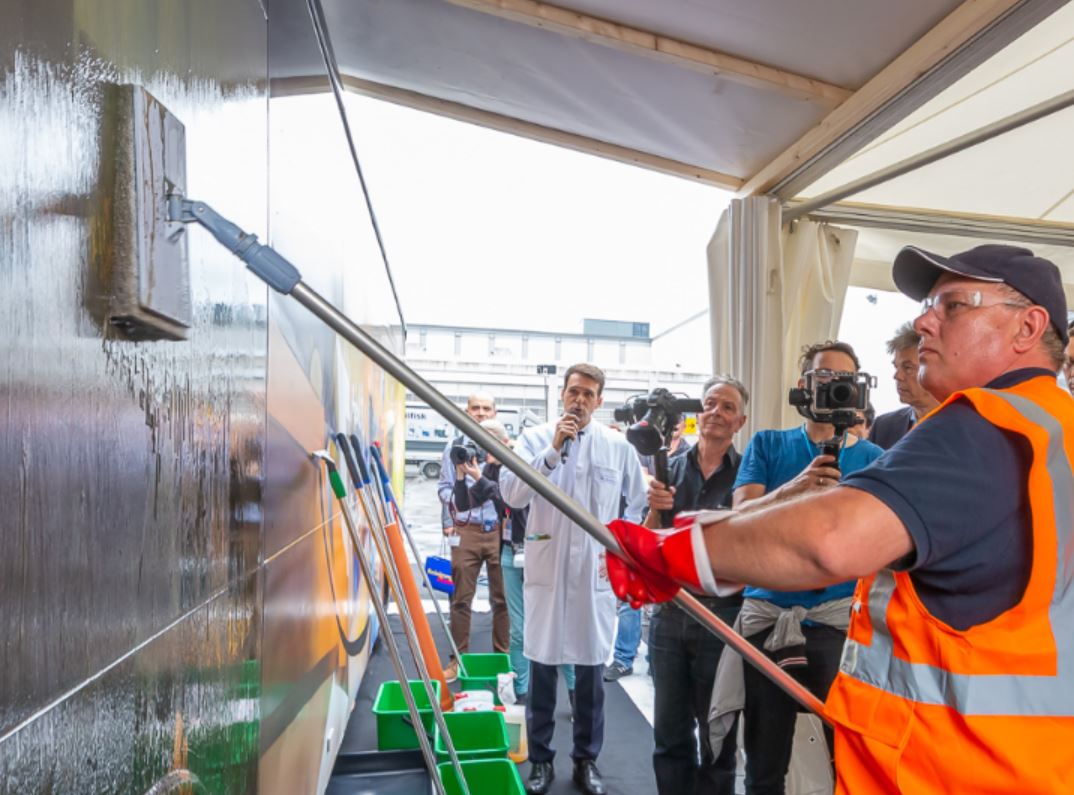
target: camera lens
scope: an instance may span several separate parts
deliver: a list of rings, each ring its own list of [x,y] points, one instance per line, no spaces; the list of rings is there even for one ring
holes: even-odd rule
[[[852,407],[856,405],[858,391],[855,385],[841,382],[830,384],[829,395],[831,407],[843,408]]]

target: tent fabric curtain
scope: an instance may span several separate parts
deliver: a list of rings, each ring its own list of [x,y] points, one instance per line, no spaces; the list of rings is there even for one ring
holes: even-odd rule
[[[782,228],[779,202],[764,196],[733,200],[720,220],[708,247],[711,337],[715,372],[727,373],[741,380],[751,392],[748,420],[740,435],[740,441],[748,440],[756,430],[791,427],[799,421],[799,414],[787,404],[787,391],[798,379],[797,360],[803,345],[834,338],[838,330],[858,232],[804,219]]]

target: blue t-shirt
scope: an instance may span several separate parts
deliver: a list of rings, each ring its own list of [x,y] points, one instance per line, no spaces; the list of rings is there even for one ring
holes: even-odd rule
[[[928,418],[899,440],[874,466],[845,479],[843,486],[863,490],[882,501],[896,514],[911,536],[915,551],[891,568],[908,571],[918,597],[931,614],[957,630],[964,630],[997,617],[1021,601],[1033,565],[1027,478],[1032,452],[1022,435],[1003,430],[986,421],[967,401],[955,401]],[[1042,368],[1028,368],[1006,373],[985,386],[996,389],[1008,388],[1036,376],[1055,379],[1055,373]]]
[[[817,445],[810,440],[804,426],[780,431],[761,431],[754,435],[742,457],[734,487],[735,489],[748,484],[762,484],[767,494],[795,477],[820,453]],[[803,606],[809,608],[826,601],[847,597],[853,595],[856,579],[825,588],[805,591],[777,591],[749,586],[744,591],[744,597],[769,601],[781,607]],[[855,445],[843,447],[839,456],[839,469],[844,476],[865,468],[884,453],[879,446],[860,439]]]

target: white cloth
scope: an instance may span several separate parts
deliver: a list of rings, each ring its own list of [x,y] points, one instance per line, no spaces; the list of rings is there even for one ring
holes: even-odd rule
[[[765,649],[772,651],[807,642],[801,630],[802,621],[808,620],[846,630],[849,625],[849,618],[853,599],[849,597],[821,603],[812,608],[797,607],[783,608],[764,600],[746,599],[732,628],[747,639],[772,627],[777,627],[764,644]],[[745,708],[744,659],[732,649],[726,647],[720,656],[711,697],[708,717],[710,746],[714,755],[718,756],[723,742],[734,723],[734,716]]]
[[[526,531],[524,579],[525,624],[524,653],[527,658],[546,665],[574,664],[603,665],[611,651],[617,603],[609,582],[604,548],[510,471],[503,470],[500,481],[501,493],[509,506],[516,508],[530,507]],[[515,451],[605,524],[619,517],[621,497],[627,498],[624,518],[637,523],[646,502],[646,489],[641,467],[634,451],[622,434],[590,421],[580,439],[574,443],[565,464],[551,445],[555,426],[550,422],[523,432]]]
[[[837,336],[858,234],[856,230],[844,229],[803,219],[781,226],[780,202],[765,195],[733,200],[723,214],[707,249],[713,362],[713,372],[731,373],[744,382],[753,398],[748,419],[736,438],[747,441],[757,429],[786,427],[797,422],[797,411],[787,403],[787,388],[795,384],[799,374],[797,362],[802,346]]]

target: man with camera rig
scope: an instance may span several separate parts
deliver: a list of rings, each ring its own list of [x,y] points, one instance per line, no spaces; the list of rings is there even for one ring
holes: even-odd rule
[[[650,664],[654,687],[654,741],[653,766],[659,795],[733,795],[736,759],[734,737],[725,742],[717,757],[711,749],[707,718],[713,681],[724,644],[671,602],[654,606],[649,635]],[[661,527],[661,514],[730,507],[740,457],[733,444],[733,438],[746,421],[747,388],[731,376],[719,375],[708,380],[702,390],[701,412],[698,417],[698,441],[689,451],[669,459],[668,485],[656,479],[649,482],[647,527]],[[735,622],[742,600],[740,593],[725,597],[699,595],[702,604],[730,625]]]
[[[806,347],[800,358],[801,378],[791,397],[805,417],[804,424],[789,430],[757,432],[746,448],[735,484],[734,507],[746,509],[785,500],[815,489],[835,487],[841,476],[862,469],[883,454],[880,448],[847,432],[868,404],[868,376],[859,375],[859,361],[850,344],[831,340]],[[823,700],[837,672],[855,583],[850,580],[821,589],[787,591],[753,586],[745,588],[740,620],[743,634]],[[751,668],[744,669],[743,741],[746,754],[746,789],[749,795],[781,795],[790,764],[798,705],[778,687]],[[789,635],[776,631],[777,624],[786,624],[792,616],[795,630]],[[823,420],[842,418],[842,428]],[[833,743],[829,732],[829,753]]]
[[[690,526],[658,538],[648,529],[612,523],[630,561],[609,564],[616,590],[640,601],[669,599],[680,582],[715,591],[719,581],[746,581],[778,590],[816,588],[860,576],[840,668],[825,703],[824,716],[834,724],[837,793],[1069,793],[1074,762],[1074,443],[1074,400],[1055,380],[1068,341],[1066,296],[1058,267],[1021,247],[985,245],[948,257],[907,246],[894,259],[893,281],[904,294],[924,302],[913,327],[920,335],[921,384],[942,404],[870,467],[848,476],[841,485],[728,517],[698,516]]]
[[[608,665],[603,674],[604,682],[615,682],[626,676],[633,675],[633,664],[640,645],[642,634],[642,611],[632,607],[628,602],[622,601],[617,608],[618,625],[614,645],[613,662]],[[685,417],[679,414],[679,419],[674,428],[667,452],[667,461],[671,462],[691,450],[691,445],[683,436],[685,425]],[[639,452],[638,457],[647,480],[655,476],[654,454],[646,455]]]
[[[482,474],[479,465],[485,463],[487,455],[470,440],[460,436],[448,444],[443,455],[438,495],[454,520],[453,528],[444,531],[458,539],[451,542],[452,576],[455,588],[450,605],[450,625],[452,636],[460,653],[467,652],[469,645],[472,604],[481,567],[486,565],[488,576],[489,600],[493,615],[492,645],[496,652],[508,653],[510,625],[500,561],[501,531],[502,520],[490,489],[478,486]],[[467,398],[466,413],[479,423],[496,418],[495,398],[485,393],[474,393]],[[474,494],[475,486],[480,499],[466,500],[466,506],[461,509],[456,498],[457,487],[465,494]],[[445,670],[445,677],[449,682],[457,679],[458,661],[452,660]]]
[[[604,721],[602,669],[611,647],[617,603],[608,579],[604,548],[512,472],[501,473],[501,492],[508,505],[516,510],[529,506],[524,564],[525,656],[531,661],[529,695],[526,711],[531,770],[526,786],[528,793],[547,793],[554,777],[552,742],[558,665],[575,664],[575,681],[573,712],[573,780],[586,794],[601,795],[607,791],[595,763],[603,744]],[[557,420],[526,430],[519,439],[517,453],[604,523],[619,517],[621,497],[626,497],[625,517],[639,520],[645,501],[645,485],[637,456],[622,434],[590,420],[603,401],[604,372],[591,364],[574,364],[566,370],[561,396],[565,414]]]

